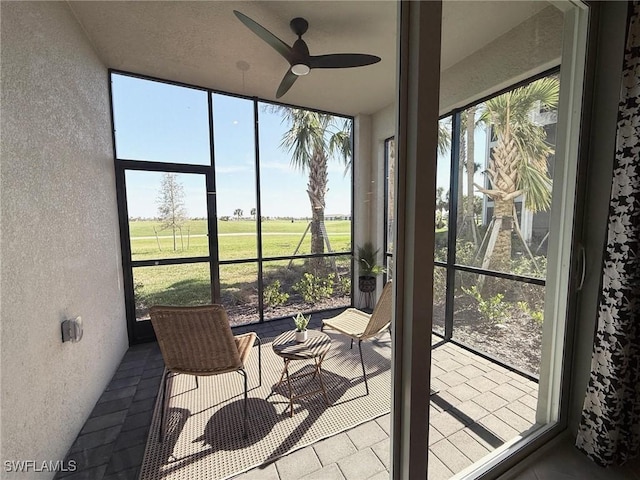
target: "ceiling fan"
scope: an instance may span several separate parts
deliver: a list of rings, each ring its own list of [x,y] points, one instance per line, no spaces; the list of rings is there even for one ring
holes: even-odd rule
[[[280,84],[276,94],[276,98],[282,97],[291,87],[299,76],[307,75],[313,68],[347,68],[364,66],[374,64],[382,60],[378,56],[366,54],[343,53],[312,56],[302,36],[308,30],[308,23],[304,18],[298,17],[291,20],[290,28],[299,37],[291,47],[252,19],[238,11],[234,10],[236,17],[255,34],[268,44],[287,60],[290,66]]]

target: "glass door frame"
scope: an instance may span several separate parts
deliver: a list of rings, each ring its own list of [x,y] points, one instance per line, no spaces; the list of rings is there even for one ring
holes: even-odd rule
[[[215,211],[215,196],[210,193],[215,191],[215,180],[212,166],[129,160],[119,160],[115,161],[116,171],[116,185],[119,216],[125,302],[125,309],[127,317],[127,327],[129,338],[131,344],[142,343],[155,340],[155,335],[150,321],[138,321],[136,317],[134,291],[133,269],[137,267],[172,265],[195,263],[209,263],[211,291],[211,302],[220,297],[220,291],[218,270],[217,229],[217,222],[211,220]],[[196,257],[161,258],[148,260],[132,260],[126,185],[126,171],[140,171],[164,173],[193,174],[205,175],[207,198],[207,230],[209,255]]]
[[[439,75],[442,1],[430,2],[399,2],[399,80],[398,113],[396,139],[397,180],[396,185],[396,243],[393,350],[392,464],[391,475],[393,479],[426,477],[429,428],[429,402],[423,400],[429,396],[431,360],[430,342],[432,327],[432,316],[418,317],[416,310],[432,299],[434,262],[432,258],[415,255],[416,244],[427,250],[434,245],[435,168],[427,166],[437,148],[436,132],[439,85],[434,73]],[[566,115],[558,131],[556,150],[557,158],[568,158],[573,162],[556,174],[561,195],[554,199],[552,225],[556,234],[556,245],[549,254],[552,263],[557,261],[559,267],[545,280],[550,301],[544,317],[554,318],[547,328],[556,332],[549,336],[548,364],[541,372],[541,386],[544,398],[537,408],[545,412],[547,424],[531,435],[513,440],[495,452],[488,461],[470,467],[456,476],[462,478],[496,478],[567,428],[568,396],[571,385],[572,334],[575,326],[571,298],[576,291],[575,265],[576,239],[574,235],[577,169],[586,162],[589,121],[589,91],[582,86],[593,74],[594,51],[586,51],[596,33],[596,22],[591,22],[593,5],[580,2],[566,2],[576,9],[565,18],[565,28],[570,28],[572,35],[564,35],[561,83],[568,86],[558,110]],[[421,202],[427,217],[421,226],[411,208]],[[571,215],[571,221],[562,223],[562,215]],[[416,163],[416,156],[423,160],[422,165]]]

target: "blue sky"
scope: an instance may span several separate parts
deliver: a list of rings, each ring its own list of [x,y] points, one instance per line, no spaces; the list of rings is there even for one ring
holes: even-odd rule
[[[207,92],[113,74],[113,95],[117,158],[210,165],[210,158]],[[232,216],[235,209],[242,209],[246,217],[252,208],[256,207],[253,101],[224,95],[214,94],[214,139],[218,216]],[[280,147],[281,137],[288,127],[282,124],[280,114],[271,113],[259,107],[260,166],[262,214],[266,216],[280,216],[303,217],[310,216],[310,207],[306,192],[307,174],[291,168],[289,154]],[[129,217],[153,217],[157,215],[157,199],[162,173],[134,171],[128,171],[126,175]],[[344,167],[337,161],[331,161],[329,168],[329,190],[326,197],[326,214],[347,214],[351,212],[350,174],[344,177]],[[196,174],[179,174],[179,181],[184,187],[186,208],[189,217],[206,217],[206,193],[204,176]]]

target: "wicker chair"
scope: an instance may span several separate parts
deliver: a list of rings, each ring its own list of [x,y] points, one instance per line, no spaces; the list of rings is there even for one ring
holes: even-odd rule
[[[167,382],[169,373],[193,375],[198,389],[198,376],[216,375],[236,371],[244,377],[243,435],[247,437],[247,374],[244,367],[253,347],[258,342],[259,382],[261,386],[261,343],[259,337],[253,332],[242,335],[234,336],[231,330],[225,308],[219,305],[205,305],[188,307],[166,306],[154,306],[150,308],[150,317],[166,367],[161,395],[160,443],[164,438],[164,420],[167,401]]]
[[[362,354],[361,341],[370,339],[379,335],[385,330],[390,328],[392,313],[392,281],[387,282],[377,303],[372,313],[368,314],[354,308],[349,308],[337,316],[323,321],[321,331],[326,327],[337,331],[351,338],[351,348],[353,348],[353,341],[358,339],[358,344],[365,386],[367,395],[369,394],[366,372]]]

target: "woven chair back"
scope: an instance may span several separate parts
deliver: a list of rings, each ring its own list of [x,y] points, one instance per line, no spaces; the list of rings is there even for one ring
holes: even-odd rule
[[[391,323],[392,315],[392,296],[393,292],[392,287],[392,282],[388,281],[384,287],[381,295],[374,309],[367,326],[363,334],[364,338],[376,335],[385,329]]]
[[[153,306],[150,310],[151,321],[157,338],[166,367],[171,371],[196,375],[211,375],[230,371],[240,368],[242,364],[234,337],[229,324],[226,312],[221,305],[206,305],[187,307],[163,306]]]

